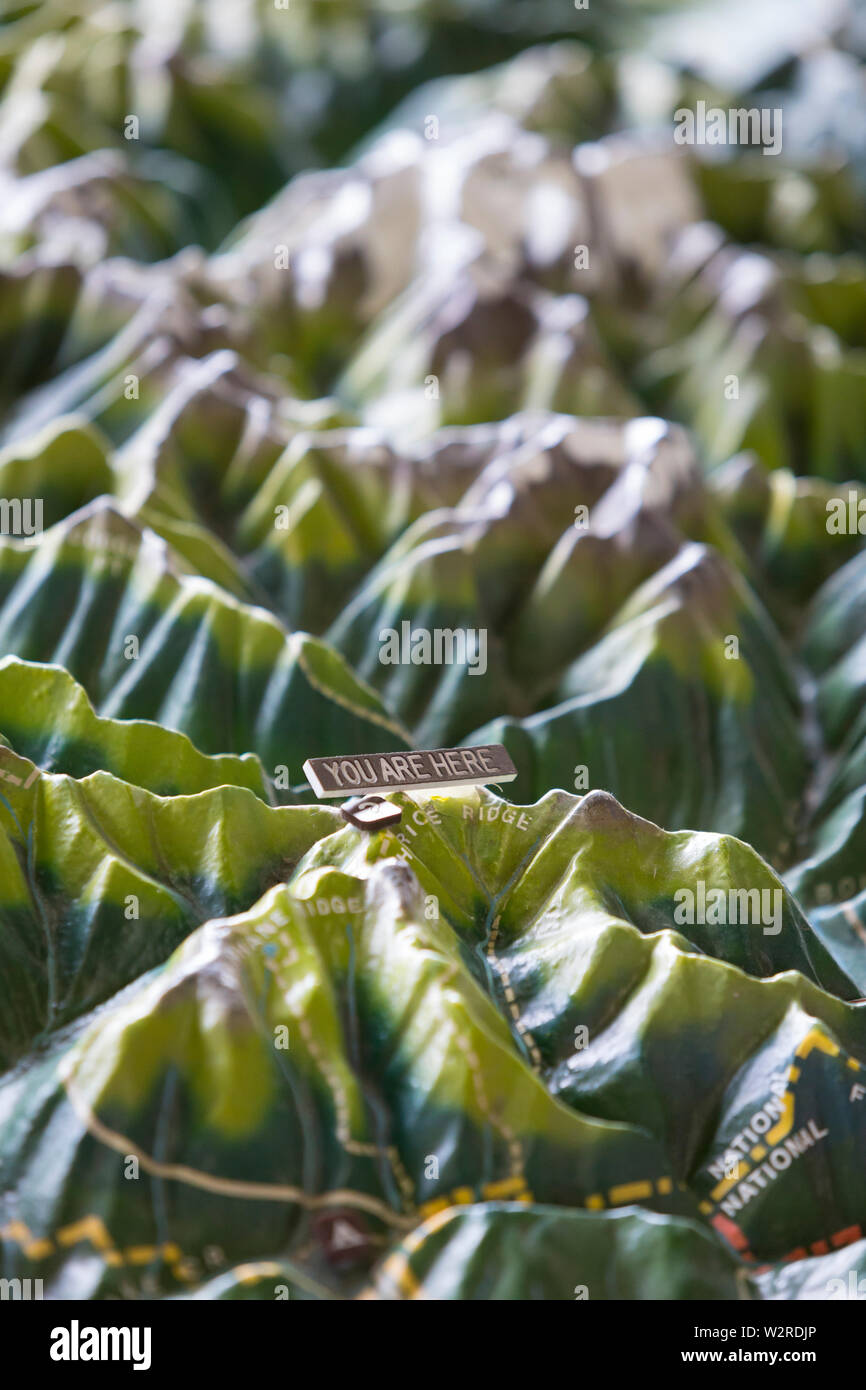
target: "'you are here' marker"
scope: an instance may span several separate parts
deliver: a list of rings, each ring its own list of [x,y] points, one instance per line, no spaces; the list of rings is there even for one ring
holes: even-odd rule
[[[318,798],[351,797],[341,808],[342,817],[357,828],[375,832],[397,824],[403,815],[400,807],[385,802],[379,792],[414,789],[435,790],[461,786],[476,787],[491,782],[509,782],[517,776],[517,770],[503,745],[486,745],[474,747],[307,759],[302,767]]]
[[[311,758],[304,762],[303,769],[318,798],[328,798],[415,789],[436,790],[460,786],[477,787],[487,783],[510,782],[517,776],[517,769],[503,745],[480,746],[367,755]]]

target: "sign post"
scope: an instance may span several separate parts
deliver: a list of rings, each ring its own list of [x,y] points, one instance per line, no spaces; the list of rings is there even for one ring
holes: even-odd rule
[[[478,746],[393,753],[311,758],[304,761],[303,770],[318,798],[350,797],[341,810],[345,819],[358,828],[377,831],[400,822],[401,811],[383,800],[382,792],[419,790],[434,791],[513,781],[518,771],[503,745]]]

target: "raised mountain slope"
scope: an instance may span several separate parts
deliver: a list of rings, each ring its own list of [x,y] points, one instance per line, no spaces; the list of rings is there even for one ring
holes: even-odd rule
[[[306,0],[162,7],[53,0],[0,7],[0,1052],[0,1276],[43,1278],[48,1298],[282,1299],[798,1299],[843,1297],[866,1266],[866,873],[866,560],[866,290],[862,7],[854,3],[620,3],[581,9],[529,0]],[[403,812],[393,833],[359,833],[304,783],[306,757],[502,741],[519,771],[510,787],[391,799]],[[677,142],[678,113],[700,102],[773,114],[782,152]]]
[[[72,1024],[69,994],[61,995],[34,1048],[0,1082],[4,1170],[14,1178],[20,1266],[81,1297],[135,1290],[171,1294],[202,1278],[201,1252],[219,1230],[219,1267],[252,1266],[283,1253],[286,1282],[340,1296],[375,1290],[389,1296],[424,1286],[433,1238],[457,1238],[450,1208],[466,1206],[484,1246],[507,1240],[521,1202],[550,1261],[502,1276],[517,1283],[543,1278],[546,1298],[648,1275],[621,1269],[623,1242],[646,1241],[650,1268],[659,1260],[670,1288],[724,1298],[743,1280],[756,1298],[774,1265],[859,1239],[866,1197],[857,1161],[866,1121],[848,1091],[866,1062],[866,1006],[832,996],[854,994],[772,872],[741,843],[707,835],[666,834],[599,793],[515,807],[485,791],[414,799],[398,793],[406,830],[371,837],[312,807],[258,812],[290,819],[284,878],[240,916],[178,923],[172,952],[168,900],[184,878],[191,898],[188,851],[171,837],[162,849],[162,938],[146,931],[156,967],[126,987],[131,931],[89,942],[119,994]],[[676,894],[701,882],[724,897],[744,886],[777,896],[778,918],[723,926],[677,925]],[[36,842],[34,881],[61,880],[63,844],[80,843],[82,831],[50,803],[37,817],[60,836]],[[236,844],[225,791],[197,797],[209,844]],[[100,805],[105,835],[130,793],[109,778],[87,778],[78,795]],[[46,972],[62,993],[68,945],[48,937]],[[151,814],[189,820],[187,797],[164,800]],[[599,1231],[588,1248],[569,1234],[579,1214]],[[492,1277],[469,1253],[460,1280]],[[659,1214],[621,1224],[620,1208],[636,1205]],[[53,1145],[48,1201],[38,1152]],[[131,882],[132,847],[117,845]]]

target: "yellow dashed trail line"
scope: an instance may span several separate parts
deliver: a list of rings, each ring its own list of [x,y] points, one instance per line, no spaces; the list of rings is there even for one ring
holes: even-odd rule
[[[507,1005],[515,1026],[530,1054],[534,1068],[540,1072],[543,1060],[539,1049],[531,1033],[523,1021],[514,993],[506,966],[496,956],[495,947],[499,932],[500,916],[497,916],[493,923],[487,948],[487,956],[489,964],[499,977]]]

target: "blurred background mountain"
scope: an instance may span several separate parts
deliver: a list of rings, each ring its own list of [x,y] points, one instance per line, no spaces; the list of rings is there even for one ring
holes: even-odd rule
[[[726,0],[722,3],[655,3],[651,0],[589,0],[585,10],[566,0],[172,0],[48,1],[0,6],[0,166],[6,178],[32,175],[93,151],[115,150],[151,206],[150,234],[133,253],[158,255],[194,239],[213,247],[240,217],[264,203],[292,173],[346,160],[355,145],[405,98],[436,78],[491,70],[536,44],[580,43],[584,77],[567,83],[546,123],[573,142],[622,126],[658,124],[695,89],[723,98],[780,89],[790,110],[789,134],[800,146],[851,151],[864,98],[859,57],[866,46],[866,5],[841,0]],[[518,103],[533,71],[530,63],[509,80],[510,98]],[[492,75],[474,91],[483,100]]]

